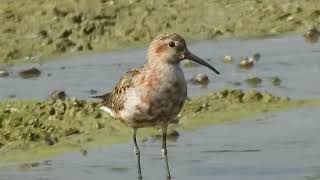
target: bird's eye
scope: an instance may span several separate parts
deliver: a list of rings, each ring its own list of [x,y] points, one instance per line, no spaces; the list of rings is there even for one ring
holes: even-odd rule
[[[169,46],[171,47],[175,47],[175,43],[173,42],[169,42]]]

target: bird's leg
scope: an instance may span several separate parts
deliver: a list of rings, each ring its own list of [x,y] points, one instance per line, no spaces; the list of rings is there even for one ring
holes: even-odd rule
[[[138,175],[138,180],[142,180],[141,166],[140,163],[140,151],[137,143],[136,136],[137,129],[135,128],[132,129],[132,130],[134,145],[134,151],[137,157],[137,161]]]
[[[166,141],[167,129],[168,125],[167,124],[163,126],[162,129],[162,150],[161,148],[162,154],[163,159],[164,157],[166,167],[167,179],[168,180],[172,179],[171,178],[169,166],[167,154],[167,148]]]

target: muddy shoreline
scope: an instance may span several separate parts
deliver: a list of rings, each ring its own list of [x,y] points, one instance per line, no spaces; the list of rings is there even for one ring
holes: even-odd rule
[[[260,0],[246,0],[212,1],[208,2],[203,0],[199,1],[180,0],[174,1],[169,0],[161,1],[134,0],[130,1],[94,0],[65,1],[35,0],[17,1],[3,0],[0,9],[1,34],[0,41],[0,63],[8,64],[37,63],[53,60],[57,56],[93,51],[105,51],[129,47],[145,46],[154,36],[162,32],[178,32],[188,39],[193,40],[213,39],[231,37],[239,37],[246,38],[271,36],[291,32],[301,32],[313,26],[319,25],[320,11],[320,2],[316,0],[303,1],[277,0],[264,1]]]
[[[130,132],[127,127],[109,116],[102,113],[97,102],[79,100],[75,98],[67,98],[66,100],[30,101],[19,101],[9,100],[0,103],[0,155],[1,153],[0,162],[4,163],[9,161],[30,160],[40,159],[49,156],[63,152],[73,150],[80,152],[91,146],[95,145],[118,143],[128,140]],[[319,104],[319,100],[291,100],[288,98],[277,97],[267,93],[261,93],[253,90],[246,92],[236,90],[223,90],[216,92],[212,92],[205,96],[194,98],[186,103],[177,123],[172,124],[171,129],[173,138],[177,138],[176,130],[189,130],[205,126],[205,125],[232,122],[245,118],[256,116],[262,113],[268,113],[282,111],[307,105],[315,105]],[[158,133],[157,129],[146,128],[142,130],[141,137],[146,139],[151,137],[155,137]]]

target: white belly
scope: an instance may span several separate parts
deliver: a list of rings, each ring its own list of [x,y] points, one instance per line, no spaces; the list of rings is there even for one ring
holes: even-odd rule
[[[166,123],[176,118],[177,115],[180,111],[185,101],[187,94],[187,89],[186,84],[182,70],[180,68],[175,71],[167,72],[163,79],[162,78],[156,86],[151,88],[143,85],[128,90],[125,103],[124,108],[120,113],[120,118],[124,120],[129,126],[140,126],[138,127],[153,126],[159,124]]]

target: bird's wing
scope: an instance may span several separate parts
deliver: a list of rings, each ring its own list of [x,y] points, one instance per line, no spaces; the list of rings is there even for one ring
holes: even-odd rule
[[[139,75],[141,71],[141,69],[135,69],[126,73],[118,82],[112,91],[112,92],[99,96],[95,96],[95,98],[99,98],[103,99],[102,104],[102,105],[107,107],[112,110],[112,111],[117,112],[122,109],[123,109],[124,105],[125,97],[127,89],[134,86],[133,80],[135,76]]]

